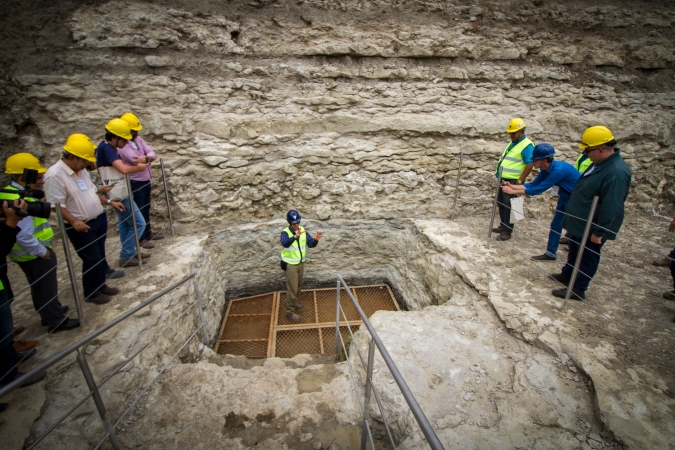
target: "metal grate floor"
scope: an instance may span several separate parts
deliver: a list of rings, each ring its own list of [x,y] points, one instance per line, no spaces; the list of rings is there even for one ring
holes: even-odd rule
[[[286,291],[281,291],[230,301],[224,318],[219,341],[216,346],[216,353],[242,355],[252,358],[282,357],[287,358],[303,353],[316,354],[330,354],[334,352],[335,340],[336,288],[303,290],[298,301],[305,306],[301,313],[302,321],[298,323],[289,322],[284,316]],[[374,285],[349,288],[368,318],[378,310],[399,311],[399,307],[388,285]],[[343,287],[340,294],[342,307],[347,320],[341,315],[340,320],[340,332],[345,339],[349,334],[348,325],[354,332],[363,323]]]

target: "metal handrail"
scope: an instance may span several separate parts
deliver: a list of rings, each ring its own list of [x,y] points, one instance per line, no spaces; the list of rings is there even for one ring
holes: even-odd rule
[[[37,373],[43,371],[52,366],[70,354],[76,351],[110,329],[142,309],[153,303],[167,293],[175,289],[196,276],[197,272],[192,272],[180,280],[147,299],[137,306],[129,310],[83,338],[61,351],[51,357],[17,379],[0,389],[0,399],[8,394]]]
[[[371,336],[373,342],[378,349],[409,407],[426,438],[427,442],[433,450],[445,449],[428,420],[390,355],[366,315],[363,311],[358,302],[354,297],[344,279],[338,273],[337,277],[339,282],[344,288]],[[336,308],[340,309],[339,297]],[[337,290],[339,295],[340,289]],[[336,334],[336,342],[338,337]]]

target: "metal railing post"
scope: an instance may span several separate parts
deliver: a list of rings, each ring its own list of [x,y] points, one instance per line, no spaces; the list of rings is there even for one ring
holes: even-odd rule
[[[77,285],[77,279],[75,275],[73,262],[68,243],[68,239],[65,227],[65,223],[61,212],[59,204],[54,204],[58,223],[61,233],[61,239],[63,244],[65,256],[73,293],[76,308],[79,320],[83,326],[85,324],[85,320],[80,297]]]
[[[127,187],[129,194],[129,208],[133,225],[134,235],[137,253],[138,265],[139,268],[142,268],[141,248],[139,238],[135,213],[133,194],[132,187],[130,182],[130,178],[128,174],[126,174],[125,179]],[[126,243],[122,243],[123,247]]]
[[[562,309],[564,311],[566,310],[568,303],[578,272],[583,253],[584,253],[585,245],[589,235],[592,222],[599,198],[597,195],[593,199],[589,215],[587,221],[582,239],[579,244],[579,248],[573,270],[567,290]]]
[[[164,166],[163,162],[163,158],[159,158],[162,177],[162,179],[164,190],[167,208],[170,227],[171,236],[174,237],[175,235],[170,205],[168,191]]]
[[[193,284],[198,305],[199,312],[203,334],[203,341],[205,346],[208,346],[209,342],[206,328],[205,323],[203,309],[200,296],[197,279],[193,277]]]
[[[451,220],[454,220],[456,211],[456,205],[458,196],[461,170],[462,169],[463,155],[463,150],[461,150],[458,171],[457,175],[455,193],[453,201],[453,206],[452,211]]]
[[[339,355],[339,321],[340,299],[340,293],[341,287],[340,280],[337,281],[336,310],[336,316],[335,339],[335,351],[336,359]]]
[[[370,399],[372,387],[372,378],[374,362],[374,353],[375,347],[374,340],[371,338],[369,345],[368,362],[366,374],[366,380],[364,404],[362,433],[361,440],[361,450],[365,450],[368,442],[367,437],[368,437],[369,421]]]
[[[495,215],[498,204],[499,191],[501,188],[502,172],[502,168],[500,165],[499,171],[496,191],[492,210],[490,223],[488,233],[487,243],[487,247],[490,248],[490,241],[492,233],[492,229],[494,224]]]
[[[95,381],[84,356],[78,348],[76,356],[87,384],[91,392],[97,409],[105,428],[105,429],[109,436],[112,447],[117,450],[121,450],[122,447],[117,439],[113,425],[108,419],[106,409]]]

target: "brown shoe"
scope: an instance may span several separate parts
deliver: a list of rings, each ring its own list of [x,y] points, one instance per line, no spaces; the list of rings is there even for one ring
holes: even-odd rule
[[[569,240],[568,238],[563,236],[563,237],[560,238],[559,243],[561,245],[569,245]]]
[[[665,258],[657,260],[656,260],[652,262],[653,265],[659,267],[670,267],[671,261],[669,258]]]
[[[15,336],[18,335],[24,331],[26,330],[25,326],[21,325],[14,329],[14,334]]]
[[[85,302],[87,302],[97,304],[104,304],[109,303],[112,299],[111,297],[105,294],[101,293],[97,297],[91,298],[86,299]]]
[[[119,289],[115,287],[111,287],[106,285],[106,286],[100,289],[100,292],[106,295],[111,296],[117,295],[119,293]]]
[[[667,292],[663,292],[663,298],[667,299],[668,300],[675,300],[675,291],[665,291]]]
[[[147,259],[151,257],[153,255],[149,253],[142,253],[141,251],[140,255],[142,259]]]
[[[162,235],[152,233],[148,240],[159,240],[164,239],[164,236]]]
[[[119,260],[119,266],[122,267],[130,267],[139,266],[139,262],[137,256],[135,256],[131,258],[126,260]]]
[[[492,227],[492,232],[496,233],[500,233],[501,235],[502,231],[502,227],[500,225],[499,227],[493,228]]]
[[[38,344],[38,340],[16,340],[18,341],[14,341],[13,346],[15,351],[18,352],[24,352],[33,348]]]
[[[303,319],[302,318],[300,315],[293,313],[295,314],[287,315],[285,316],[287,320],[291,321],[292,322],[299,322]]]
[[[497,239],[495,240],[500,241],[505,241],[511,239],[511,235],[509,234],[501,234],[495,238]]]
[[[141,240],[140,243],[141,247],[144,248],[150,249],[155,248],[155,245],[150,242],[151,241],[145,240]]]

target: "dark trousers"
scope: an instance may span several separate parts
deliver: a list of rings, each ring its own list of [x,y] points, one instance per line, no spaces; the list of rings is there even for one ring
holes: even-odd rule
[[[91,228],[85,232],[79,232],[71,227],[66,229],[69,238],[82,262],[82,281],[85,299],[97,297],[100,293],[100,289],[105,287],[105,271],[107,264],[105,258],[105,241],[107,229],[107,219],[105,213],[101,213],[97,218],[84,222]]]
[[[17,358],[17,354],[13,347],[14,337],[14,328],[12,314],[6,288],[0,291],[0,384],[6,384],[16,376],[18,369],[15,367]]]
[[[518,196],[504,193],[500,188],[499,190],[497,200],[498,204],[500,220],[500,225],[502,229],[501,234],[511,235],[513,230],[514,224],[510,222],[511,206],[511,199]],[[517,180],[507,180],[502,181],[507,181],[513,184],[517,184]]]
[[[671,277],[673,278],[673,283],[674,289],[675,291],[675,249],[672,249],[668,256],[671,259],[670,264]]]
[[[597,272],[600,260],[601,249],[604,244],[604,239],[602,244],[596,244],[587,239],[580,264],[579,271],[577,275],[573,289],[581,291],[586,291],[592,278]],[[581,237],[569,236],[569,251],[566,265],[562,269],[562,274],[571,279],[574,266],[580,247]]]
[[[133,192],[134,201],[139,209],[145,221],[146,225],[144,232],[139,238],[139,240],[145,240],[149,239],[151,235],[150,220],[151,183],[151,181],[139,181],[131,180],[131,185]]]
[[[11,302],[14,300],[14,296],[9,279],[5,276],[0,276],[0,282],[2,282],[8,298],[9,302]]]
[[[33,260],[19,263],[18,264],[26,276],[27,280],[31,286],[31,294],[33,303],[35,308],[39,313],[43,321],[50,327],[56,326],[66,319],[63,311],[63,307],[58,299],[57,262],[56,255],[53,251],[49,250],[51,258],[47,260],[39,257]]]

